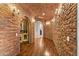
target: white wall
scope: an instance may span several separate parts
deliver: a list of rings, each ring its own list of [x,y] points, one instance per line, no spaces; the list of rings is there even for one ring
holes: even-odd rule
[[[41,22],[40,21],[36,21],[35,24],[35,38],[38,38],[43,37],[43,26]],[[40,35],[40,30],[42,30],[42,35]]]

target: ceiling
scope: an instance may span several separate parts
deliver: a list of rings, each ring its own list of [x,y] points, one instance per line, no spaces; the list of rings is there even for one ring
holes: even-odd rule
[[[0,16],[9,17],[13,16],[12,15],[13,10],[14,7],[11,5],[14,5],[17,9],[18,11],[19,9],[19,12],[21,15],[22,16],[26,15],[27,16],[31,18],[32,17],[37,19],[35,20],[39,20],[46,21],[50,20],[55,16],[55,12],[59,5],[60,4],[53,3],[47,4],[49,3],[45,4],[47,3],[21,3],[17,4],[0,4]],[[12,10],[10,10],[11,8]],[[8,7],[8,5],[9,5],[9,6]],[[17,11],[16,10],[16,12],[17,12]]]
[[[26,3],[28,4],[22,3],[24,4],[16,4],[16,7],[23,12],[29,17],[33,17],[40,20],[46,20],[44,21],[50,20],[54,17],[55,13],[55,10],[58,8],[59,4],[53,3],[48,4],[42,3],[44,4],[40,3]]]

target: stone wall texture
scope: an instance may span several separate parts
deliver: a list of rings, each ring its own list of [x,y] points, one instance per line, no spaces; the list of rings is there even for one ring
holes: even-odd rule
[[[19,33],[20,30],[19,27],[20,29],[19,24],[20,26],[19,22],[19,18],[16,16],[12,16],[12,14],[8,8],[8,6],[4,4],[0,5],[0,12],[1,10],[0,15],[0,55],[5,55],[3,56],[9,55],[7,56],[11,55],[9,56],[13,55],[17,55],[20,51],[20,43],[19,40],[20,42]]]
[[[63,8],[62,6],[62,12],[58,15],[55,16],[55,20],[53,23],[52,21],[50,25],[44,25],[44,30],[45,28],[44,33],[44,37],[49,39],[53,40],[55,45],[57,49],[57,53],[58,51],[59,55],[63,56],[64,54],[64,56],[67,55],[72,56],[77,55],[77,4],[69,3],[71,4],[65,3],[67,4],[62,4]]]

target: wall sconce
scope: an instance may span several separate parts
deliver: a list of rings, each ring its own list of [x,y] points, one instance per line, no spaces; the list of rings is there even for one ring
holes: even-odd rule
[[[18,15],[19,15],[19,10],[17,9],[15,4],[8,4],[9,7],[11,11],[13,16]]]
[[[19,10],[13,9],[12,14],[13,16],[18,15],[19,15]]]
[[[58,10],[58,14],[60,14],[62,10],[62,4],[60,4]]]
[[[58,12],[58,9],[56,9],[55,14],[59,13]]]
[[[58,9],[55,10],[55,14],[59,15],[61,13],[62,9],[62,4],[60,4],[58,8]]]

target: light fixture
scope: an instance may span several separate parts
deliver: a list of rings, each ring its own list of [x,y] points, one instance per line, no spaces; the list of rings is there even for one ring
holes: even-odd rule
[[[55,12],[56,15],[58,13],[58,9],[56,9]]]
[[[60,4],[58,10],[58,14],[60,14],[62,10],[62,4]]]
[[[8,4],[9,7],[11,11],[13,16],[18,15],[19,15],[19,9],[17,9],[15,4]]]
[[[45,14],[46,13],[42,13],[43,17]]]
[[[62,4],[60,4],[58,8],[55,10],[55,14],[60,14],[62,10]]]
[[[48,21],[47,20],[46,25],[50,25],[50,21]]]
[[[35,20],[32,16],[32,24],[33,22],[34,24]]]
[[[8,8],[9,7],[11,11],[16,10],[15,4],[8,4]]]

